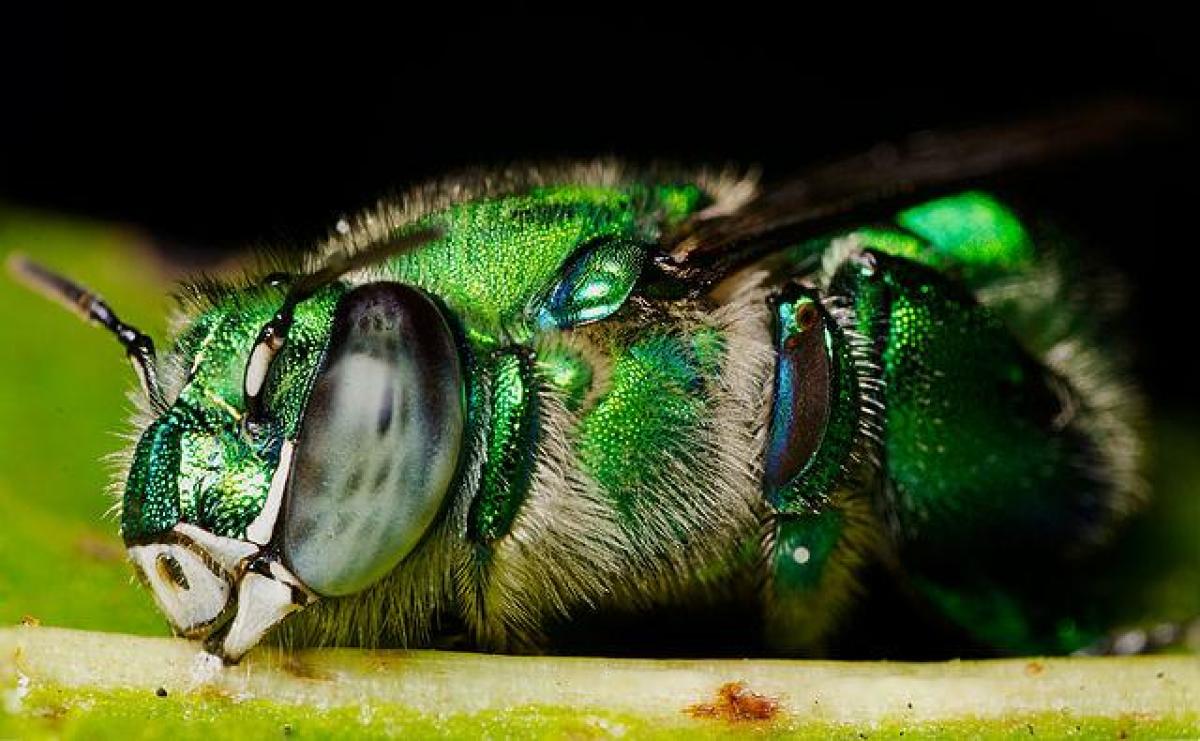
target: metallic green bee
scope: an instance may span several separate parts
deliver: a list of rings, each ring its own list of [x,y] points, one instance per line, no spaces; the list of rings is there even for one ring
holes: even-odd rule
[[[948,619],[984,643],[1009,651],[1070,651],[1094,638],[1087,624],[1064,622],[1044,598],[1142,497],[1138,402],[1104,343],[1090,285],[1074,276],[1072,256],[1044,242],[1007,206],[961,182],[1087,143],[1097,124],[1071,118],[927,140],[834,165],[771,190],[736,176],[627,170],[607,163],[457,179],[426,187],[344,224],[316,251],[239,284],[201,282],[185,287],[183,318],[166,357],[86,290],[30,262],[16,260],[17,274],[113,331],[128,350],[145,392],[119,516],[130,558],[177,634],[204,639],[210,650],[234,662],[274,630],[300,644],[427,645],[445,624],[459,624],[475,648],[509,651],[543,650],[554,627],[587,615],[741,603],[769,646],[784,653],[817,652],[859,593],[863,569],[882,566]]]

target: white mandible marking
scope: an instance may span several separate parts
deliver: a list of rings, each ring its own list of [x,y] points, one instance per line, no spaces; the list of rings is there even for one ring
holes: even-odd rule
[[[188,523],[179,523],[174,527],[173,531],[186,538],[201,549],[227,572],[231,574],[235,572],[242,560],[257,552],[260,547],[246,541],[219,536]]]
[[[290,613],[301,608],[293,603],[291,587],[273,578],[251,572],[246,574],[239,584],[237,610],[229,631],[222,644],[224,659],[236,661],[257,644],[267,632]]]
[[[284,492],[290,472],[294,448],[294,442],[286,439],[281,447],[279,464],[274,472],[266,501],[260,514],[251,522],[246,531],[246,539],[259,545],[266,545],[270,540],[273,533],[281,506]]]
[[[201,557],[182,545],[167,543],[153,543],[129,548],[128,553],[145,577],[161,610],[180,633],[191,636],[203,633],[210,623],[220,615],[231,596],[231,585],[221,576],[213,573]],[[159,562],[160,557],[173,559],[186,582],[181,584],[164,577]]]

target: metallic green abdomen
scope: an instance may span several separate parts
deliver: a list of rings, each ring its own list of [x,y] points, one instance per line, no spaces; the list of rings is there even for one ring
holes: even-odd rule
[[[1015,217],[986,195],[970,194],[932,203],[901,215],[900,222],[912,230],[872,228],[830,243],[823,275],[800,277],[823,302],[846,310],[843,329],[827,317],[832,354],[807,351],[808,376],[795,369],[802,333],[778,320],[775,341],[779,357],[765,492],[776,522],[768,606],[768,631],[776,645],[809,648],[825,634],[832,618],[814,603],[836,608],[854,588],[854,570],[863,563],[881,558],[899,565],[916,590],[985,645],[1016,651],[1071,651],[1084,645],[1102,626],[1085,605],[1072,604],[1060,580],[1077,569],[1111,524],[1137,495],[1135,401],[1108,384],[1112,371],[1102,358],[1090,353],[1078,333],[1058,337],[1029,318],[1057,314],[1058,320],[1072,309],[1034,294],[1001,300],[986,292],[993,287],[1042,280],[1055,268],[1054,255],[1039,254]],[[853,337],[864,339],[869,359],[856,365],[858,385],[848,411],[869,423],[858,430],[872,463],[864,468],[832,421],[846,406],[831,383],[814,397],[813,378],[827,377],[830,358]],[[798,395],[817,398],[807,404],[809,423],[825,425],[820,445],[812,445],[813,430],[785,433],[803,422],[786,413]],[[819,456],[841,441],[841,474],[860,472],[856,481],[826,475]],[[780,473],[793,466],[779,440],[791,438],[805,453],[806,466],[789,479]]]

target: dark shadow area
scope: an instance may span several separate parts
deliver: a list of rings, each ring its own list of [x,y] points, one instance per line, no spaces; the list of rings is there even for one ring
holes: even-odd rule
[[[1046,182],[1027,182],[1039,207],[1048,199],[1095,250],[1128,276],[1136,291],[1130,319],[1149,354],[1141,359],[1156,397],[1197,399],[1174,369],[1189,325],[1186,300],[1198,264],[1191,214],[1199,194],[1194,120],[1198,75],[1183,20],[1149,11],[1078,14],[1006,6],[975,18],[942,13],[806,11],[794,14],[740,8],[714,12],[615,5],[594,12],[564,13],[527,5],[438,13],[429,8],[397,18],[329,15],[310,35],[252,19],[190,19],[153,34],[113,20],[52,12],[11,16],[0,72],[6,101],[0,121],[0,201],[138,224],[176,261],[199,265],[253,244],[305,247],[326,234],[336,219],[418,182],[456,170],[524,161],[613,155],[638,161],[760,165],[768,179],[786,177],[818,162],[923,130],[993,122],[1107,96],[1131,96],[1171,107],[1183,123],[1180,134],[1151,156],[1129,155]]]

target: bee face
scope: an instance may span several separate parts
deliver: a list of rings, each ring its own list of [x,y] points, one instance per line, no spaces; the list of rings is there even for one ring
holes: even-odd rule
[[[263,455],[238,434],[236,425],[213,428],[178,403],[150,425],[140,442],[126,484],[124,503],[124,535],[131,562],[176,634],[192,638],[206,638],[223,629],[241,606],[244,583],[268,539],[274,513],[266,509],[272,491],[282,491],[276,482],[286,480],[289,448],[276,446]]]
[[[285,614],[321,596],[355,593],[393,568],[420,540],[441,508],[458,467],[465,413],[462,366],[454,333],[438,305],[419,290],[382,282],[335,293],[299,308],[292,319],[293,341],[272,359],[269,379],[256,384],[264,400],[257,419],[229,401],[237,363],[255,364],[246,354],[212,353],[213,347],[256,347],[255,316],[242,306],[213,308],[185,333],[184,347],[197,349],[187,363],[190,371],[173,404],[146,428],[136,450],[124,493],[123,524],[130,557],[175,630],[182,635],[204,638],[221,627],[221,616],[234,614],[227,636],[216,638],[221,654],[235,659]],[[303,400],[295,403],[294,389],[305,389]]]

